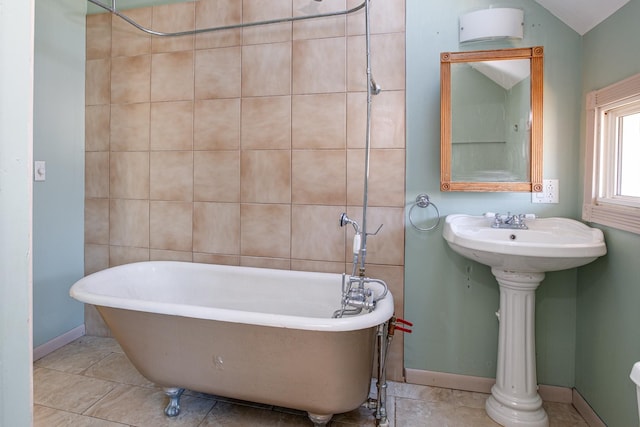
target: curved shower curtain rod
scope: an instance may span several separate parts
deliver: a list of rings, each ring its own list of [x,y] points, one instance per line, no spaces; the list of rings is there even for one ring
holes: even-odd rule
[[[98,0],[87,0],[87,1],[100,7],[119,17],[140,30],[146,33],[157,36],[164,37],[190,35],[201,33],[225,30],[264,25],[298,21],[311,19],[347,15],[358,11],[365,7],[366,0],[359,5],[353,8],[341,11],[310,15],[301,16],[254,22],[224,26],[207,28],[178,32],[161,32],[149,29],[139,24],[119,11],[116,6],[116,0],[111,0],[111,6],[105,4]]]

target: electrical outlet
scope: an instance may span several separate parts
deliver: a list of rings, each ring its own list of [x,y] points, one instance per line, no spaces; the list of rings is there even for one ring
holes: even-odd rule
[[[559,179],[544,179],[543,182],[543,192],[531,193],[531,199],[532,203],[536,203],[555,204],[559,203]]]

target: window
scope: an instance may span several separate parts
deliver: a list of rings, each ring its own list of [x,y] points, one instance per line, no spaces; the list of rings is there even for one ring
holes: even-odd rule
[[[593,222],[640,234],[640,157],[640,74],[594,92],[589,93],[587,97],[587,141],[584,201],[582,219]]]

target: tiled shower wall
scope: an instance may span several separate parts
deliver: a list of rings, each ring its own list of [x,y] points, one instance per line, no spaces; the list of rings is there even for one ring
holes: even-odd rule
[[[352,15],[168,38],[150,37],[107,13],[87,16],[85,269],[88,274],[114,265],[144,260],[174,260],[313,271],[350,272],[352,227],[339,228],[338,218],[342,211],[362,224],[366,115],[366,76],[364,11]],[[387,280],[395,297],[397,314],[402,317],[404,246],[405,124],[405,0],[375,0],[371,9],[372,72],[384,91],[373,100],[367,225],[371,233],[384,224],[379,234],[368,238],[368,276]],[[141,24],[159,31],[178,31],[339,10],[358,6],[359,0],[202,0],[193,2],[129,10],[126,14]],[[390,355],[389,378],[402,379],[402,336],[396,336]],[[105,335],[109,333],[96,312],[88,306],[86,318],[88,334]]]

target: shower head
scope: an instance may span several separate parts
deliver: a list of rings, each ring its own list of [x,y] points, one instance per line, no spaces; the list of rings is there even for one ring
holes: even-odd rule
[[[348,224],[351,224],[354,228],[356,234],[360,234],[360,229],[359,224],[355,221],[349,218],[346,213],[342,213],[340,217],[339,223],[341,227],[343,227]]]

